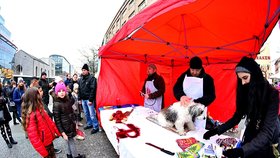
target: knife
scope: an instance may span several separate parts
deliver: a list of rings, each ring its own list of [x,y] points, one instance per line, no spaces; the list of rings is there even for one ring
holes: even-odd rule
[[[163,152],[169,155],[175,155],[175,153],[167,150],[163,148],[157,146],[151,143],[146,143],[148,142],[144,143],[158,149]]]

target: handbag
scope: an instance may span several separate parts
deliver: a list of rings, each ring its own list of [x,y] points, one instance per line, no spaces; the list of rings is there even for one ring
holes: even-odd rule
[[[0,110],[0,121],[5,121],[4,115],[4,111],[2,110]]]
[[[11,101],[10,102],[10,107],[14,107],[15,106],[15,102]]]

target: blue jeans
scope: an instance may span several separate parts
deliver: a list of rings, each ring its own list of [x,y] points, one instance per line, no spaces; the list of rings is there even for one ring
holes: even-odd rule
[[[84,112],[84,113],[86,117],[87,126],[89,126],[93,125],[94,130],[95,129],[98,129],[99,127],[99,125],[96,114],[95,106],[94,103],[95,105],[94,101],[91,106],[89,105],[88,104],[89,100],[82,100],[82,104]]]
[[[17,113],[20,118],[21,116],[21,105],[16,105]]]

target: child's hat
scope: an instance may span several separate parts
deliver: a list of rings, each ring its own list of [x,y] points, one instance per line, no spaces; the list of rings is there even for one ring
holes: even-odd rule
[[[62,90],[66,92],[67,92],[67,89],[64,83],[62,82],[61,82],[57,83],[57,85],[55,87],[55,94],[59,94],[57,93]]]

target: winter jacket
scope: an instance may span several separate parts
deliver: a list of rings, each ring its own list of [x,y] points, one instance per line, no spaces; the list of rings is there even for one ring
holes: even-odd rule
[[[47,105],[48,105],[49,101],[49,91],[51,88],[49,85],[48,81],[44,79],[40,79],[39,84],[42,88],[43,92],[43,96],[42,96],[44,104]]]
[[[47,113],[43,110],[42,110],[41,114],[39,110],[34,111],[36,112],[31,112],[29,116],[29,123],[27,119],[26,122],[28,122],[28,125],[26,130],[30,141],[35,150],[43,157],[47,156],[49,154],[48,153],[45,147],[51,144],[56,137],[57,136],[61,136],[56,126],[52,120],[50,118]]]
[[[91,102],[96,101],[96,95],[97,83],[96,78],[89,74],[88,75],[82,76],[78,81],[79,86],[78,93],[79,100],[89,100]]]
[[[77,83],[78,85],[78,80],[76,81],[75,82],[72,78],[71,81],[68,86],[70,88],[71,92],[73,92],[74,84]]]
[[[61,133],[65,132],[66,135],[71,138],[76,136],[76,128],[75,119],[75,115],[73,111],[72,105],[74,104],[74,100],[73,98],[69,99],[63,98],[64,99],[59,98],[55,98],[54,104],[53,107],[53,114],[55,122],[60,132]]]
[[[7,101],[3,96],[0,96],[0,110],[3,110],[3,115],[5,120],[4,121],[0,121],[0,126],[4,124],[7,124],[10,120],[11,122],[11,118],[12,119],[10,114],[6,105]]]
[[[242,148],[244,152],[244,156],[247,158],[273,158],[271,144],[279,143],[280,137],[279,139],[280,129],[280,123],[278,117],[279,100],[278,95],[278,91],[270,87],[267,81],[267,85],[264,90],[267,94],[264,100],[266,100],[265,105],[261,112],[262,116],[259,124],[256,119],[252,119],[247,122],[246,127],[243,138]],[[225,123],[218,127],[218,134],[222,134],[227,130],[239,123],[243,116],[244,112],[242,109],[237,109],[232,118]],[[278,150],[279,152],[279,145]]]
[[[202,105],[208,106],[214,101],[216,97],[215,92],[215,88],[213,78],[205,72],[204,68],[202,68],[201,71],[200,75],[197,77],[202,78],[203,78],[203,96],[200,98],[194,99],[194,102],[204,104]],[[183,86],[183,82],[185,78],[186,73],[188,75],[186,76],[191,76],[190,69],[187,70],[187,71],[182,74],[181,75],[177,80],[173,88],[173,92],[176,99],[177,99],[179,102],[181,97],[187,95],[184,93]]]
[[[22,101],[22,97],[24,93],[24,90],[22,90],[17,87],[17,89],[16,87],[13,93],[13,101],[14,101],[16,106],[21,106]]]

